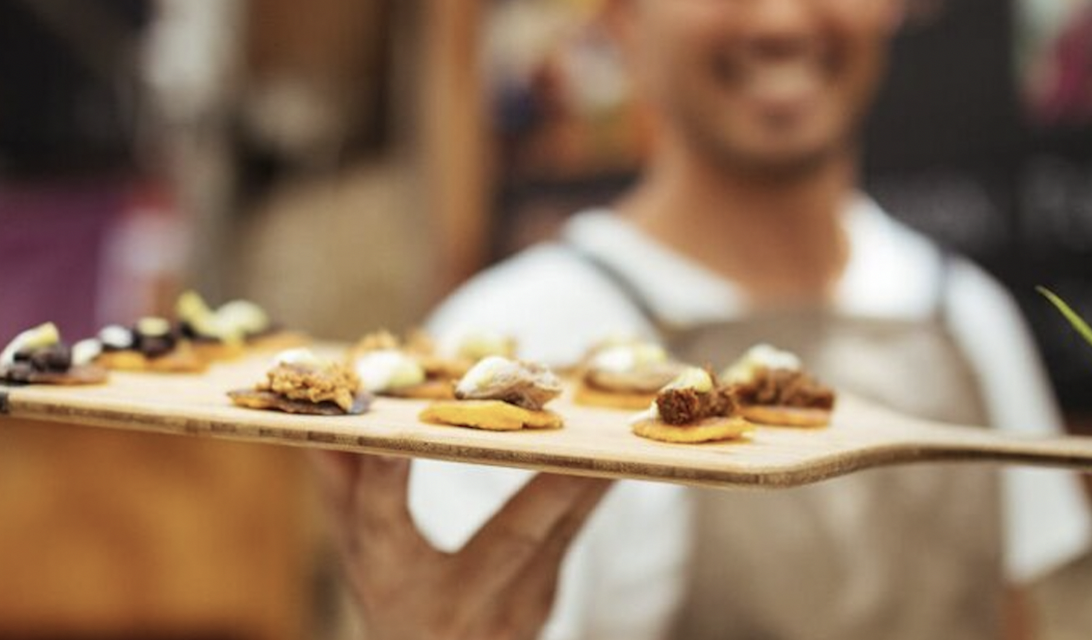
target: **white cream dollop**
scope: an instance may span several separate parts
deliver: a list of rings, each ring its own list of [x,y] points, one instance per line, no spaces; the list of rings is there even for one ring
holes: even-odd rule
[[[664,387],[664,389],[693,389],[699,393],[710,393],[713,389],[713,383],[711,375],[705,369],[698,367],[687,367],[673,380]]]
[[[131,331],[125,327],[113,324],[107,326],[100,330],[98,337],[102,344],[110,348],[119,350],[130,349],[133,345],[133,336]]]
[[[654,400],[650,405],[648,409],[633,415],[629,418],[629,423],[632,425],[640,422],[654,420],[659,420],[660,416],[657,403]]]
[[[762,369],[775,370],[788,370],[799,371],[802,365],[798,356],[790,352],[778,349],[768,344],[763,343],[753,346],[738,360],[723,372],[722,376],[728,383],[746,383],[753,380],[757,372]]]
[[[642,367],[667,361],[667,354],[662,346],[652,343],[633,343],[608,347],[597,353],[593,358],[591,364],[592,368],[604,371],[619,373],[629,372]]]
[[[258,304],[245,300],[233,300],[219,307],[215,313],[216,321],[221,330],[231,335],[238,335],[242,336],[258,334],[268,330],[271,324],[268,314]]]
[[[169,320],[159,317],[143,317],[137,323],[136,328],[139,333],[146,336],[164,336],[170,333],[171,327]]]
[[[519,369],[519,363],[500,356],[490,356],[481,360],[468,370],[456,386],[457,393],[470,394],[485,388],[499,375]]]
[[[60,334],[55,324],[48,322],[22,332],[15,337],[0,354],[0,366],[9,366],[14,363],[15,355],[22,350],[49,346],[60,342]]]
[[[417,360],[397,350],[387,349],[369,352],[355,361],[355,370],[361,381],[363,388],[368,391],[377,392],[420,384],[425,381],[425,371]]]
[[[101,341],[95,338],[88,338],[78,342],[72,347],[71,356],[73,366],[83,366],[89,364],[102,353],[103,345]]]
[[[318,368],[324,366],[325,362],[313,353],[310,349],[304,348],[296,348],[279,352],[274,358],[274,364],[292,365],[314,367]]]

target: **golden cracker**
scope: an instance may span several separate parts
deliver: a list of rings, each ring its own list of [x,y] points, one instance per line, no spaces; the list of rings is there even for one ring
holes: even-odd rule
[[[671,443],[694,444],[734,439],[738,439],[754,430],[754,426],[746,420],[738,416],[728,418],[708,418],[692,425],[670,425],[659,420],[645,420],[635,423],[632,428],[635,435],[654,440]]]
[[[832,411],[824,409],[758,405],[750,405],[739,408],[741,415],[753,422],[768,426],[792,427],[797,428],[815,428],[828,426],[831,419]]]
[[[554,429],[562,427],[562,418],[549,410],[532,411],[507,403],[495,400],[465,400],[434,403],[423,410],[419,417],[422,421],[437,424],[443,424],[495,431],[515,431],[523,428]]]

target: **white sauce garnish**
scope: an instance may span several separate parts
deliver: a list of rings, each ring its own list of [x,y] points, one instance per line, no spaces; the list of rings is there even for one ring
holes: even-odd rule
[[[275,364],[295,365],[299,366],[320,367],[324,365],[323,361],[314,354],[310,349],[304,348],[297,348],[283,351],[277,354],[274,359]]]
[[[137,331],[141,334],[147,336],[164,336],[170,333],[171,329],[171,325],[166,319],[158,317],[146,317],[140,319],[137,324]]]
[[[98,337],[102,344],[108,347],[115,349],[122,350],[131,348],[133,344],[133,339],[132,332],[126,328],[116,324],[114,325],[109,325],[100,330]]]
[[[59,331],[54,323],[50,322],[24,331],[17,335],[0,354],[0,366],[12,366],[16,354],[23,349],[30,349],[49,346],[58,343],[60,339]]]
[[[223,305],[215,311],[216,323],[225,334],[251,335],[260,333],[267,330],[271,324],[268,316],[264,310],[254,303],[246,300],[234,300]]]
[[[591,365],[593,369],[617,373],[625,373],[647,365],[665,362],[668,356],[662,346],[649,343],[632,344],[613,346],[602,350],[593,357]]]
[[[457,384],[456,391],[461,394],[472,394],[487,387],[498,375],[519,369],[518,363],[499,356],[490,356],[481,360],[468,371]]]
[[[762,369],[775,370],[788,370],[799,371],[802,365],[799,357],[791,352],[780,350],[768,344],[759,344],[754,346],[749,350],[735,363],[724,372],[722,377],[729,383],[746,383],[753,380],[758,370]]]
[[[71,352],[72,362],[73,366],[83,366],[89,364],[102,353],[103,345],[97,338],[89,338],[77,342],[73,347]]]
[[[416,360],[397,350],[378,350],[366,354],[358,359],[355,364],[355,370],[361,381],[363,388],[369,391],[377,392],[424,383],[425,377],[425,371]]]

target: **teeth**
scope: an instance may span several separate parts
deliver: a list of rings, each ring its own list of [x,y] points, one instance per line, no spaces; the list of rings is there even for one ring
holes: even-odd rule
[[[797,63],[774,66],[765,66],[760,69],[754,70],[750,75],[749,83],[751,91],[762,97],[776,99],[790,99],[807,93],[815,89],[818,83],[817,72],[809,65]]]

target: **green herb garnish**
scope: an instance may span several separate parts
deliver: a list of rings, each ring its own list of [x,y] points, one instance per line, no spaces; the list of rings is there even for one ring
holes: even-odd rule
[[[1036,289],[1053,304],[1090,345],[1092,345],[1092,327],[1084,320],[1063,300],[1051,291],[1041,286]]]

